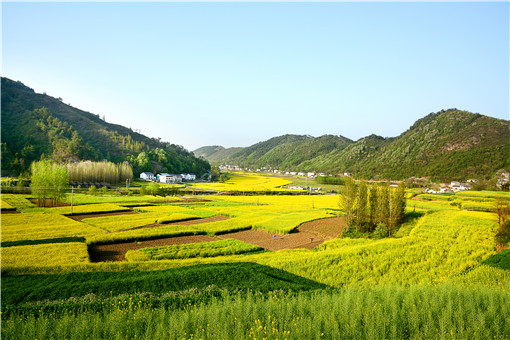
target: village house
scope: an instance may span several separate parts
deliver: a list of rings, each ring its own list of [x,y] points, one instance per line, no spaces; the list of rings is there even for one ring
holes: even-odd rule
[[[188,173],[186,174],[182,174],[180,175],[182,179],[183,180],[188,181],[192,181],[196,180],[196,176],[197,175]]]
[[[307,175],[309,177],[315,177],[315,173],[313,172],[308,172]]]
[[[345,172],[344,171],[343,176],[348,177],[352,176],[351,175],[351,173],[349,172]]]
[[[165,173],[163,173],[158,175],[159,177],[159,182],[162,183],[172,184],[176,183],[180,183],[182,182],[182,178],[181,175],[171,174]]]
[[[327,176],[326,173],[322,172],[321,171],[318,175],[321,177],[326,177]]]
[[[307,175],[303,172],[298,172],[297,175],[300,176],[305,176]]]
[[[140,175],[140,179],[143,180],[148,181],[152,181],[156,180],[156,178],[152,172],[142,172]]]

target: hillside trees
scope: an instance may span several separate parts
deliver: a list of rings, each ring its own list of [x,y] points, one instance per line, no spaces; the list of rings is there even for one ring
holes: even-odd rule
[[[31,165],[31,185],[32,194],[37,197],[38,205],[41,206],[45,205],[47,199],[52,200],[52,205],[54,206],[64,198],[65,194],[65,190],[68,186],[69,179],[67,170],[65,166],[56,164],[49,160],[42,160],[44,161],[33,162]]]
[[[391,236],[395,231],[397,226],[402,223],[405,217],[406,200],[405,197],[405,185],[402,181],[395,190],[390,188],[388,182],[380,187],[374,186],[369,189],[365,182],[361,182],[356,185],[353,180],[349,178],[341,191],[339,206],[345,211],[346,230],[349,231],[350,227],[354,226],[357,232],[372,232],[377,229],[377,233],[381,234],[384,229],[385,236]]]

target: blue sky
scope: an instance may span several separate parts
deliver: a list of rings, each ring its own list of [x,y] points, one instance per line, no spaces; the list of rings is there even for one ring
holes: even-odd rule
[[[106,117],[106,121],[141,130],[146,135],[181,145],[190,150],[206,145],[247,146],[281,134],[342,135],[355,140],[373,133],[387,137],[397,136],[420,118],[432,112],[453,107],[509,120],[509,2],[479,3],[408,2],[376,3],[321,2],[259,3],[248,2],[80,3],[25,3],[3,2],[2,7],[2,76],[21,81],[38,92],[46,92],[78,108]]]

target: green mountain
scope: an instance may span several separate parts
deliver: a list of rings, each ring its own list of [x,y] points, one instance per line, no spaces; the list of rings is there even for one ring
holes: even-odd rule
[[[372,135],[362,138],[355,142],[343,137],[327,135],[318,137],[287,135],[273,138],[267,141],[255,144],[219,161],[244,167],[270,167],[282,170],[305,171],[321,171],[330,173],[351,172],[356,178],[377,179],[401,179],[413,176],[419,177],[424,176],[445,180],[464,180],[470,177],[481,178],[489,178],[500,168],[510,168],[510,138],[509,121],[472,113],[455,109],[450,109],[430,114],[414,123],[409,129],[397,137],[388,138]]]
[[[195,150],[193,152],[196,156],[204,158],[211,162],[217,162],[227,158],[239,151],[243,149],[242,147],[225,148],[221,146],[216,145],[214,146],[205,146]]]
[[[41,157],[53,159],[58,162],[82,160],[108,160],[114,162],[128,161],[133,165],[135,172],[148,171],[177,173],[182,172],[192,172],[199,175],[209,170],[211,165],[205,160],[197,157],[182,147],[145,136],[121,125],[107,123],[97,115],[80,110],[64,103],[59,99],[43,94],[36,93],[30,88],[21,83],[1,77],[1,96],[2,104],[1,119],[2,173],[17,174],[28,169],[32,161],[41,159]]]

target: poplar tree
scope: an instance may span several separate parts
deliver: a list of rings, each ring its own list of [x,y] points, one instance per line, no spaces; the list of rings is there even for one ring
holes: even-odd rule
[[[368,219],[367,206],[368,201],[367,186],[363,180],[358,187],[356,205],[356,231],[364,231]]]
[[[389,184],[387,183],[380,187],[379,192],[378,217],[377,219],[378,223],[384,223],[387,227],[389,223],[390,210],[389,197]]]
[[[345,211],[345,216],[346,228],[347,232],[351,226],[353,222],[354,216],[353,212],[354,204],[356,196],[356,187],[353,178],[348,178],[345,182],[345,184],[341,190],[340,196],[339,207]]]
[[[378,220],[379,198],[378,191],[377,187],[373,186],[375,187],[370,188],[369,195],[369,223],[370,231],[374,230],[376,225],[377,225]]]

